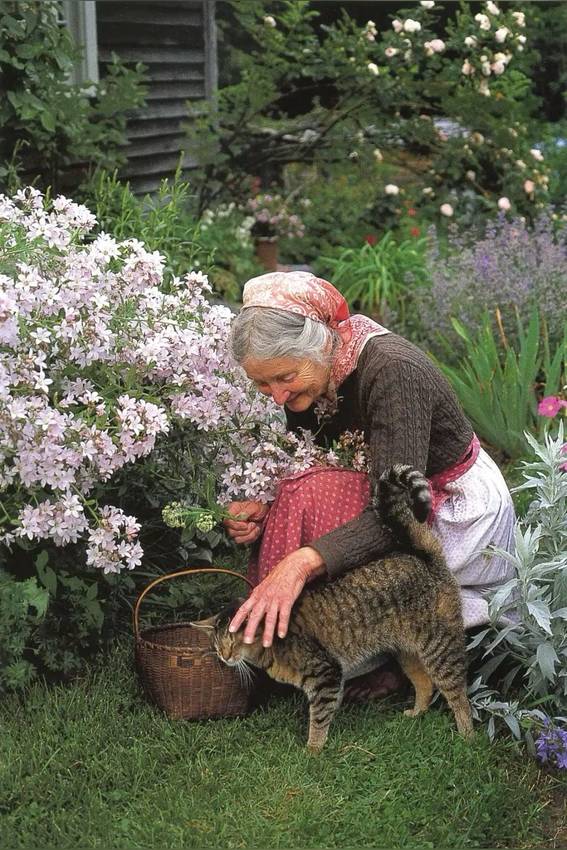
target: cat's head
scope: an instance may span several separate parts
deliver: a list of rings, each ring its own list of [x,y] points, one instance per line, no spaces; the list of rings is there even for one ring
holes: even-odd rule
[[[252,644],[244,644],[244,626],[234,633],[229,632],[228,627],[236,612],[245,600],[241,598],[230,603],[219,613],[201,621],[191,622],[192,626],[208,633],[210,638],[211,644],[220,659],[229,666],[238,666],[247,661],[255,661],[255,649],[256,641]]]

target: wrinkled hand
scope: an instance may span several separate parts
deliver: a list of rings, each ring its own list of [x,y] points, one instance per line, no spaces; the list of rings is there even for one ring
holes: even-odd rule
[[[261,620],[265,617],[264,632],[262,641],[265,648],[271,646],[276,626],[280,639],[286,636],[292,607],[307,582],[324,571],[324,563],[318,552],[310,547],[302,547],[281,560],[260,584],[256,586],[247,600],[237,611],[230,624],[229,631],[236,632],[245,620],[248,619],[244,634],[244,643],[252,643]]]
[[[223,522],[229,535],[237,544],[244,545],[252,543],[261,535],[261,523],[269,510],[269,506],[263,503],[254,501],[234,501],[227,508],[227,512],[232,515],[240,517],[236,520],[225,519]]]

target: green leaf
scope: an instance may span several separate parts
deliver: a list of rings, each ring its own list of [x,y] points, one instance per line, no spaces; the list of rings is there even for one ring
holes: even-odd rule
[[[56,128],[56,124],[54,115],[49,112],[40,112],[40,120],[42,125],[46,130],[50,132],[54,132]]]

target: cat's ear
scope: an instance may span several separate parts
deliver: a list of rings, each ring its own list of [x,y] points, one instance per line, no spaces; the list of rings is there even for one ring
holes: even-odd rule
[[[208,618],[198,621],[190,622],[190,626],[207,631],[213,631],[216,627],[218,623],[220,618],[220,614],[216,614]]]

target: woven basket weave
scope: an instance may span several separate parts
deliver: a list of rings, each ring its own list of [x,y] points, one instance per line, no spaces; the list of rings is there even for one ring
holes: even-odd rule
[[[162,576],[154,580],[141,592],[136,601],[133,614],[136,666],[145,691],[149,698],[170,717],[176,719],[200,719],[244,715],[249,710],[249,692],[244,688],[236,671],[221,662],[212,648],[207,634],[185,622],[152,627],[139,631],[139,611],[141,603],[148,592],[161,582],[189,574],[208,573],[222,573],[235,576],[251,584],[243,575],[230,570],[219,568],[199,568],[182,570]]]

